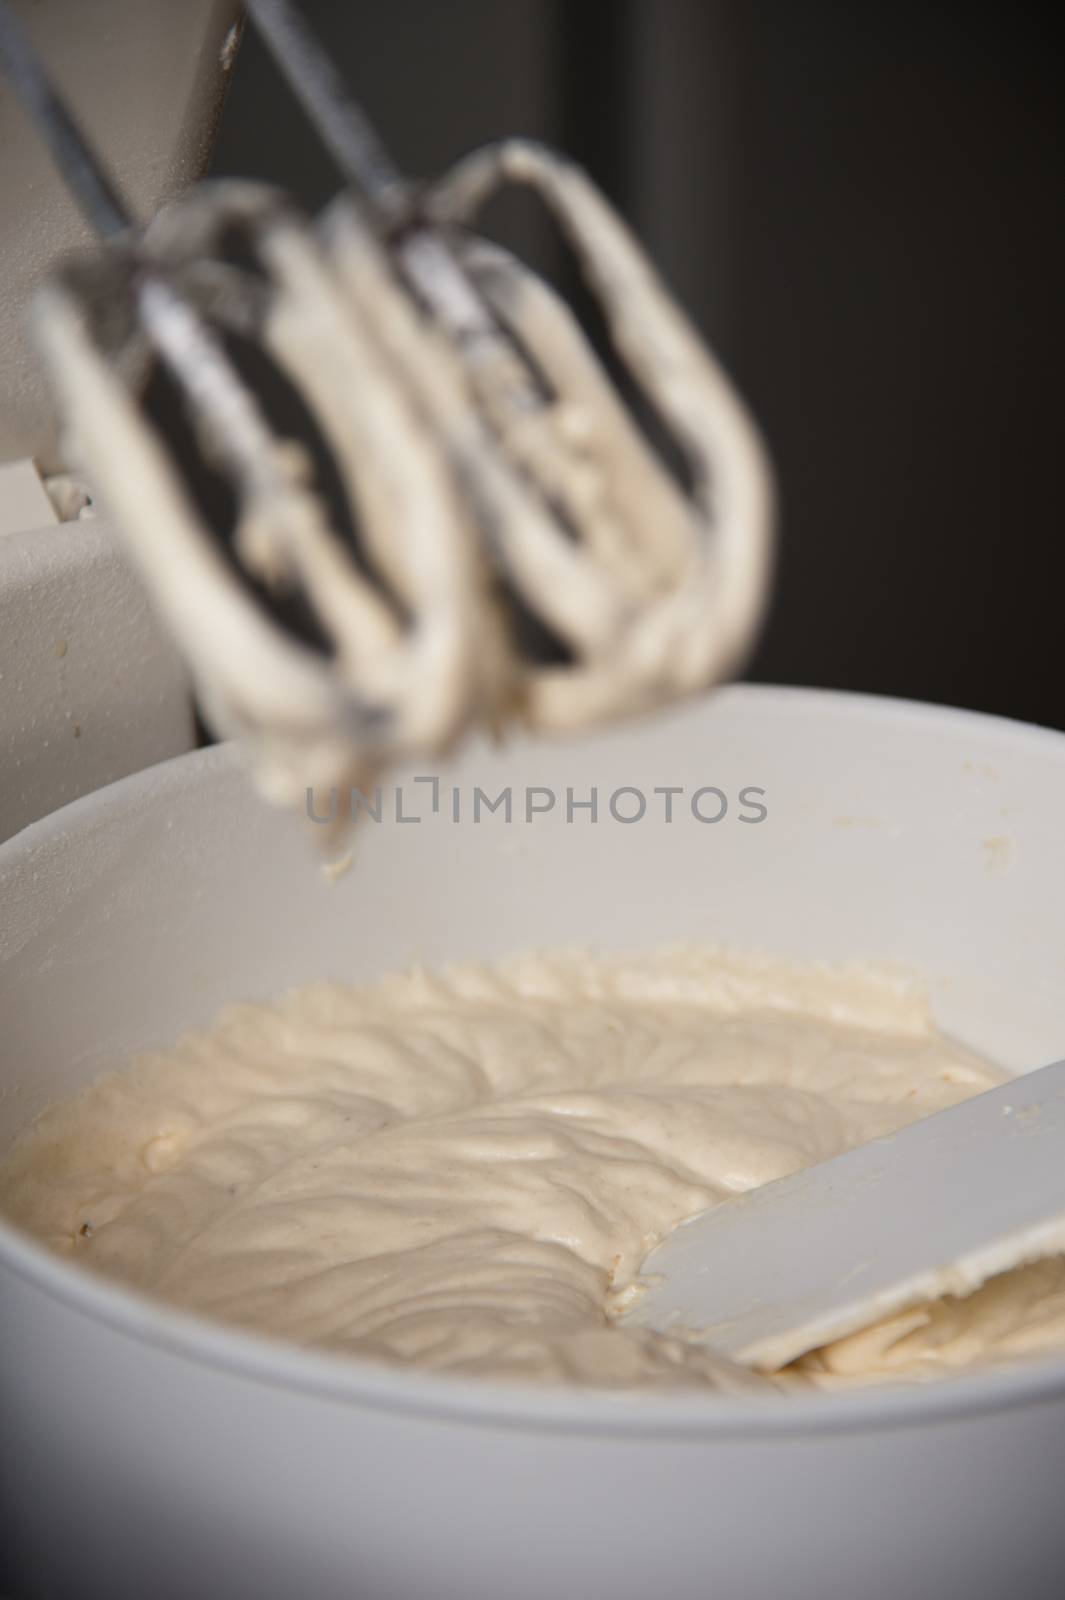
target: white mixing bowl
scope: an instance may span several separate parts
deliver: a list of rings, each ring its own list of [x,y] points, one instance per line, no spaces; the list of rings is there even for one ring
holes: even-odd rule
[[[964,713],[830,694],[741,687],[683,714],[574,744],[472,751],[443,776],[435,815],[432,785],[403,778],[403,824],[386,789],[383,821],[362,824],[353,869],[335,881],[320,869],[299,826],[256,801],[229,748],[182,757],[73,804],[0,847],[0,1140],[15,1132],[46,1102],[141,1047],[169,1042],[235,998],[266,998],[306,980],[367,978],[420,957],[432,963],[560,944],[634,949],[693,939],[805,958],[894,960],[927,973],[941,1022],[1018,1071],[1065,1053],[1065,736]],[[543,1597],[847,1597],[1054,1597],[1065,1591],[1065,1361],[908,1388],[754,1399],[537,1390],[412,1374],[306,1353],[166,1310],[60,1262],[11,1229],[0,1229],[0,1466],[13,1594],[89,1597],[393,1597],[397,1600],[539,1600]],[[608,802],[618,789],[642,791],[648,809],[640,822],[616,821]],[[696,821],[691,797],[715,787],[729,802],[720,822]],[[509,783],[514,810],[471,818],[475,784],[493,798]],[[765,821],[741,821],[740,789],[764,789]],[[555,794],[554,808],[524,822],[526,787]],[[578,803],[597,788],[600,814],[566,809],[567,786]],[[625,792],[614,809],[632,816],[640,799]],[[696,808],[713,817],[722,802],[704,793]],[[451,820],[456,786],[464,820]]]

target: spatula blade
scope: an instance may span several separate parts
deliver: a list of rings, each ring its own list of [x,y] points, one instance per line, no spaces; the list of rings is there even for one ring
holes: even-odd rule
[[[1065,1251],[1065,1061],[1037,1070],[828,1161],[731,1199],[679,1226],[649,1254],[642,1271],[649,1285],[622,1321],[702,1341],[726,1358],[763,1371],[775,1370],[808,1351],[943,1293],[967,1294],[1001,1271]]]

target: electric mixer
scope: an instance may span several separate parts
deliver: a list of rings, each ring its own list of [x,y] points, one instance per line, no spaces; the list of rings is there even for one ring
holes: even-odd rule
[[[445,752],[466,729],[519,719],[536,730],[577,729],[701,690],[735,671],[759,624],[768,580],[772,492],[762,447],[732,387],[668,296],[628,231],[583,174],[545,149],[513,140],[475,153],[422,190],[402,181],[295,7],[282,0],[255,0],[247,9],[337,163],[344,189],[320,217],[309,220],[279,191],[241,182],[204,184],[178,199],[144,228],[135,226],[5,6],[1,36],[11,75],[103,243],[56,273],[36,297],[35,330],[63,416],[67,464],[83,472],[121,528],[140,574],[189,661],[206,714],[218,732],[249,740],[262,786],[290,804],[318,786],[366,786],[389,761]],[[562,300],[514,257],[467,230],[477,210],[497,185],[532,185],[569,236],[604,313],[618,357],[683,456],[688,480],[679,484],[642,434]]]

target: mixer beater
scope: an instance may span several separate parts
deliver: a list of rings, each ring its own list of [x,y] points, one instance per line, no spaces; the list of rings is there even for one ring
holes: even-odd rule
[[[191,666],[205,713],[219,733],[247,739],[262,788],[293,805],[315,787],[367,787],[387,763],[444,753],[466,729],[517,720],[537,731],[569,730],[658,706],[711,685],[737,670],[761,620],[769,579],[773,493],[763,445],[727,378],[673,303],[630,232],[583,173],[545,148],[514,139],[476,152],[419,190],[399,176],[294,5],[285,0],[250,0],[249,13],[340,169],[344,189],[319,217],[309,220],[283,192],[258,184],[216,180],[198,185],[142,229],[131,222],[2,0],[0,55],[103,242],[97,253],[71,262],[38,293],[34,327],[63,416],[69,457],[96,489]],[[529,268],[469,228],[491,192],[508,183],[533,187],[569,238],[604,316],[619,362],[679,451],[688,469],[683,487],[642,433],[564,301]]]

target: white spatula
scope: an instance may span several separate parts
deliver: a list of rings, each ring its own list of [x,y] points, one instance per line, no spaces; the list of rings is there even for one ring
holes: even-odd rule
[[[1000,1271],[1065,1251],[1065,1066],[1062,1060],[825,1162],[736,1197],[680,1225],[650,1252],[642,1271],[649,1284],[623,1321],[698,1339],[727,1358],[757,1370],[772,1371],[810,1350],[943,1293],[967,1294]]]

